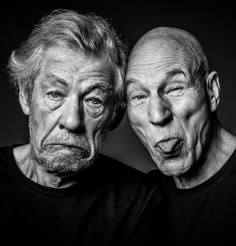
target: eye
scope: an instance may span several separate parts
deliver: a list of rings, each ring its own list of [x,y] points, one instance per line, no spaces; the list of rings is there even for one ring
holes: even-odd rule
[[[166,90],[168,91],[166,91],[168,95],[175,96],[181,96],[183,94],[184,88],[183,86],[173,86],[175,87],[171,87]]]
[[[91,106],[95,106],[98,107],[103,105],[103,100],[97,97],[90,97],[92,98],[88,98],[85,100],[87,104]]]
[[[56,101],[62,99],[64,96],[61,92],[57,91],[51,91],[47,93],[48,97],[52,100]]]
[[[129,100],[132,104],[137,105],[143,103],[146,98],[146,95],[142,94],[133,94],[135,95],[131,95],[129,98]]]
[[[145,96],[143,95],[137,95],[131,98],[134,100],[141,100],[145,98]]]

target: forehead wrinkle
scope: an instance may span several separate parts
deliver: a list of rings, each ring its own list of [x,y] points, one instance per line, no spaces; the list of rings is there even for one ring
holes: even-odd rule
[[[47,78],[48,80],[49,78],[49,82],[53,83],[56,82],[60,82],[62,85],[67,86],[69,81],[72,80],[72,76],[73,72],[70,71],[72,70],[67,68],[69,67],[64,66],[64,62],[63,62],[59,60],[51,59],[51,58],[49,59],[45,59],[45,63],[42,65],[41,74]],[[44,75],[45,74],[47,75]],[[59,81],[56,81],[57,80]]]
[[[189,34],[183,31],[171,28],[157,28],[142,36],[135,45],[130,55],[131,59],[136,58],[138,55],[141,59],[145,58],[146,54],[149,54],[149,57],[152,56],[158,55],[158,53],[171,53],[169,54],[175,57],[177,56],[184,57],[189,63],[189,68],[191,68],[191,74],[198,68],[202,61],[206,62],[204,54],[200,45],[196,39]]]
[[[104,70],[107,70],[108,62],[106,58],[107,57],[95,57],[86,55],[83,53],[74,51],[68,48],[64,48],[59,46],[60,47],[56,47],[48,49],[45,56],[44,61],[46,67],[48,67],[52,65],[56,67],[61,67],[66,71],[70,73],[78,74],[83,74],[91,73],[100,74],[102,69],[104,74]],[[81,68],[80,64],[84,64]]]
[[[128,70],[128,76],[126,77],[135,76],[135,72],[137,74],[143,74],[144,72],[148,72],[148,74],[155,74],[161,71],[168,71],[165,73],[168,73],[170,75],[169,71],[170,72],[173,70],[178,71],[176,70],[182,71],[182,72],[185,76],[186,77],[191,77],[191,73],[189,71],[188,62],[181,60],[175,63],[174,61],[173,63],[173,57],[169,56],[170,57],[166,56],[165,58],[164,56],[164,60],[161,60],[150,63],[151,62],[146,63],[142,63],[131,65]]]
[[[65,87],[68,86],[68,82],[66,80],[55,74],[49,73],[50,74],[46,74],[46,78],[50,80],[46,81],[49,82],[51,85],[56,86],[59,84]]]
[[[165,60],[172,60],[172,62],[178,62],[181,60],[186,61],[186,63],[192,63],[193,57],[188,53],[184,52],[184,51],[179,49],[173,51],[173,49],[169,48],[167,49],[159,49],[155,51],[149,50],[148,51],[144,50],[141,49],[138,53],[132,56],[131,57],[129,61],[129,66],[135,65],[139,65],[139,64],[143,65],[147,64],[148,65],[154,64],[160,62],[165,62]]]
[[[88,84],[87,85],[86,81],[84,81],[78,84],[80,84],[80,89],[82,97],[83,96],[90,93],[91,92],[97,89],[101,91],[107,95],[110,95],[112,92],[112,85],[107,82],[103,81],[94,81]]]
[[[98,71],[85,71],[87,72],[82,72],[78,73],[76,77],[77,77],[76,80],[79,81],[90,81],[90,80],[94,81],[95,84],[98,80],[101,83],[107,83],[102,81],[105,80],[103,81],[107,80],[109,76],[103,71],[104,72]]]

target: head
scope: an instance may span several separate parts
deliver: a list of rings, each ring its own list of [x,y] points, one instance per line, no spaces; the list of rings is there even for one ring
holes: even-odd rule
[[[19,100],[24,113],[29,116],[29,123],[31,154],[32,159],[36,160],[38,164],[53,172],[65,173],[76,172],[91,165],[94,161],[108,129],[113,130],[122,118],[125,107],[124,98],[124,86],[123,81],[125,62],[125,47],[114,30],[106,20],[98,16],[91,14],[84,15],[68,10],[56,10],[44,17],[34,29],[29,37],[18,50],[12,52],[9,62],[10,74],[19,94]]]
[[[128,118],[133,129],[150,154],[157,166],[164,174],[172,176],[180,176],[188,173],[205,154],[207,146],[211,139],[211,129],[212,125],[216,120],[216,111],[219,101],[219,84],[218,77],[216,72],[209,72],[207,59],[199,42],[189,33],[180,29],[165,27],[160,27],[152,30],[147,33],[137,42],[132,51],[129,58],[126,77],[127,89],[127,97],[128,103],[127,108]]]

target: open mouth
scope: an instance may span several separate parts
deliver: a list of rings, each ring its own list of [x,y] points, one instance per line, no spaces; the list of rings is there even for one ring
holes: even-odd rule
[[[170,138],[172,139],[168,139],[158,142],[155,147],[162,156],[166,158],[171,158],[175,157],[179,155],[182,149],[183,141],[177,138]]]

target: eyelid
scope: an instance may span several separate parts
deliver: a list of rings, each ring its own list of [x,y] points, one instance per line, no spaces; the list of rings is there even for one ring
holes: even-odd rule
[[[173,86],[169,89],[172,90],[177,90],[185,88],[184,87],[180,85],[177,85]]]
[[[133,88],[131,89],[127,89],[127,95],[130,96],[136,94],[147,94],[148,92],[148,91],[143,89],[137,88]]]
[[[181,81],[173,81],[170,83],[166,84],[165,88],[166,90],[171,89],[181,88],[185,88],[187,84]]]
[[[104,100],[101,98],[96,96],[92,96],[94,97],[85,98],[85,103],[87,103],[87,105],[88,105],[95,108],[95,107],[98,108],[105,106],[104,105]],[[98,101],[98,103],[94,103],[91,101],[96,100]]]
[[[177,85],[172,87],[171,87],[166,90],[166,94],[172,96],[179,96],[183,95],[184,91],[184,86]]]
[[[51,100],[57,101],[64,97],[65,96],[64,93],[60,92],[62,91],[56,90],[51,90],[46,93]],[[57,94],[58,96],[59,97],[54,97],[51,95],[55,94],[53,95]]]
[[[143,93],[137,93],[133,95],[131,95],[131,99],[134,99],[138,97],[145,97],[147,96]]]
[[[101,98],[97,96],[92,96],[84,99],[86,100],[84,101],[90,101],[94,99],[99,100],[102,102],[104,101],[103,98]]]

